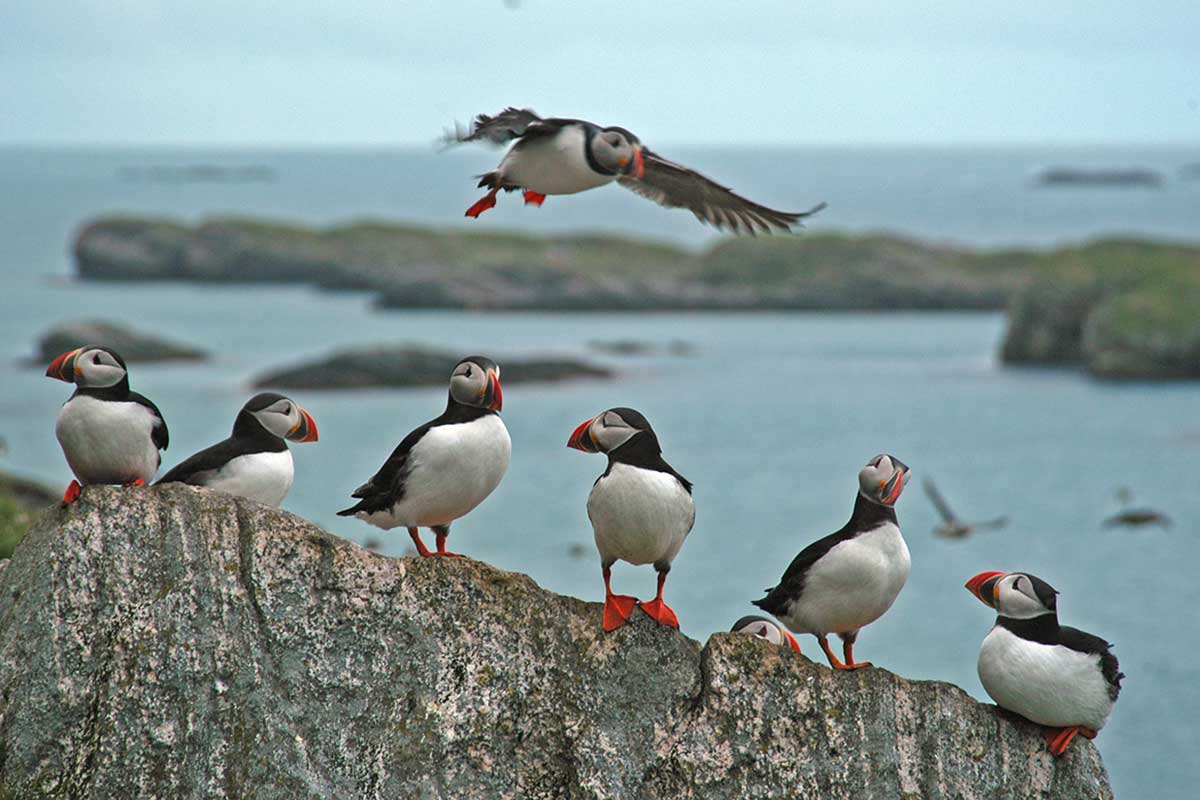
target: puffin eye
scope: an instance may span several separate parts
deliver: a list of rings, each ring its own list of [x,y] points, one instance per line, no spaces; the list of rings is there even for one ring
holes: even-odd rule
[[[472,375],[472,371],[471,367],[468,366],[466,371],[465,374],[466,377],[471,377]]]
[[[292,409],[290,405],[285,405],[282,413],[286,414],[290,414]]]
[[[93,364],[98,365],[101,363],[99,354],[95,354],[93,357]]]

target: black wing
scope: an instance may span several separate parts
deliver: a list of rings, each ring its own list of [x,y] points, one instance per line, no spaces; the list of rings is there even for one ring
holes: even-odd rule
[[[1112,645],[1103,639],[1083,631],[1067,626],[1059,626],[1059,644],[1079,652],[1094,654],[1099,656],[1103,676],[1109,687],[1110,698],[1115,701],[1119,695],[1121,679],[1126,676],[1120,672],[1118,659],[1110,650]]]
[[[753,604],[774,615],[786,614],[789,603],[801,596],[804,588],[807,572],[812,565],[839,543],[853,537],[847,526],[842,529],[818,540],[805,548],[794,558],[777,586],[768,590],[768,594],[760,600],[752,601]]]
[[[157,419],[152,428],[152,440],[159,450],[164,450],[168,448],[169,440],[169,434],[167,426],[160,411],[154,403],[143,395],[130,391],[128,400],[143,406],[150,410]]]
[[[426,423],[409,433],[395,449],[384,464],[372,478],[354,491],[351,496],[361,500],[352,507],[336,512],[341,516],[350,516],[363,511],[370,513],[390,508],[404,496],[405,482],[410,469],[409,458],[412,449],[423,436],[436,424],[440,422],[441,418]]]
[[[240,447],[238,441],[231,438],[197,452],[170,470],[158,480],[157,484],[176,482],[204,486],[218,470],[234,458],[249,452],[245,447]]]
[[[931,479],[927,478],[923,481],[923,487],[926,493],[938,512],[947,523],[958,523],[958,520]]]
[[[748,200],[729,189],[692,170],[664,159],[648,149],[642,149],[644,173],[640,179],[629,176],[620,177],[619,183],[626,188],[667,208],[686,208],[704,223],[737,233],[743,230],[753,235],[757,232],[770,233],[774,230],[788,231],[802,219],[822,210],[826,204],[821,203],[806,212],[785,212],[771,209]]]
[[[456,123],[454,131],[445,133],[444,141],[448,145],[476,141],[485,141],[499,145],[525,136],[537,130],[545,121],[530,109],[520,109],[509,107],[494,116],[479,114],[469,128],[464,129]]]

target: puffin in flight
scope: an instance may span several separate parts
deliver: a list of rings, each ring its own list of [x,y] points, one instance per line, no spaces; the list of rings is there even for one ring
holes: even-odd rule
[[[746,633],[764,639],[777,646],[781,646],[786,642],[795,652],[800,653],[799,644],[791,634],[773,621],[758,615],[748,615],[741,618],[731,627],[730,631],[736,633]]]
[[[910,468],[893,456],[885,454],[874,457],[859,473],[859,484],[851,517],[841,529],[809,545],[796,556],[777,585],[753,604],[773,615],[794,633],[810,633],[815,635],[831,666],[836,669],[858,669],[871,663],[854,661],[853,646],[861,628],[880,618],[890,608],[909,577],[911,559],[893,508],[910,476]],[[826,636],[836,632],[843,641],[844,661],[839,661],[830,648]]]
[[[973,595],[997,612],[997,621],[982,643],[978,658],[978,674],[988,695],[1001,707],[1049,729],[1045,737],[1052,755],[1061,756],[1078,733],[1093,739],[1106,723],[1120,691],[1123,675],[1107,641],[1093,635],[1058,623],[1055,588],[1029,573],[989,571],[974,576],[964,585]]]
[[[697,172],[666,159],[642,145],[639,138],[623,127],[603,127],[584,120],[540,117],[531,110],[510,107],[495,115],[479,114],[468,130],[457,129],[446,137],[447,144],[480,141],[501,145],[516,140],[495,170],[482,175],[478,187],[487,187],[489,192],[466,211],[466,216],[476,217],[495,205],[498,191],[523,190],[525,203],[540,206],[547,195],[573,194],[617,181],[620,185],[667,208],[686,208],[705,224],[739,233],[786,231],[826,206],[823,202],[804,212],[782,212],[754,203]]]
[[[282,395],[268,392],[256,395],[243,406],[236,417],[230,437],[193,455],[169,471],[159,480],[159,484],[176,482],[205,487],[244,497],[266,505],[278,507],[290,490],[294,475],[293,459],[285,441],[307,442],[318,441],[317,424],[306,411],[293,401]]]
[[[451,523],[474,509],[498,486],[509,465],[512,441],[499,415],[503,404],[499,365],[485,356],[470,356],[461,360],[452,370],[447,407],[440,416],[418,427],[406,436],[375,475],[351,494],[360,501],[352,507],[336,512],[341,516],[354,516],[384,530],[406,526],[420,556],[459,556],[444,549]],[[429,551],[421,540],[418,528],[430,527],[436,535],[436,551]]]
[[[673,610],[663,601],[663,587],[672,563],[694,525],[695,511],[690,483],[664,460],[658,438],[643,414],[630,408],[611,408],[577,426],[568,440],[568,447],[590,453],[602,452],[608,456],[607,470],[595,481],[586,505],[601,563],[606,595],[603,613],[603,627],[608,632],[625,625],[639,601],[633,597],[611,593],[611,566],[619,559],[635,565],[653,564],[658,576],[656,599],[639,604],[644,612],[662,625],[678,628],[680,624]]]
[[[68,505],[79,498],[83,486],[97,484],[143,485],[153,479],[161,463],[161,451],[167,448],[169,441],[168,429],[160,411],[148,398],[130,390],[126,364],[118,353],[104,346],[86,346],[63,353],[52,361],[45,376],[76,384],[76,389],[59,411],[56,423],[56,436],[75,478],[64,492],[63,503]]]

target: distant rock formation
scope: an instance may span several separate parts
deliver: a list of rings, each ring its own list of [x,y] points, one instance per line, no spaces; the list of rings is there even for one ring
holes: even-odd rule
[[[1040,172],[1037,177],[1037,183],[1042,186],[1090,186],[1113,187],[1160,187],[1164,182],[1163,174],[1147,168],[1086,168],[1062,166],[1048,168]]]
[[[116,350],[128,363],[181,360],[190,361],[206,360],[209,356],[203,350],[171,341],[157,336],[134,330],[126,326],[101,320],[87,320],[59,324],[42,335],[37,342],[37,354],[30,360],[33,365],[47,366],[49,362],[62,353],[84,345],[104,345]]]
[[[409,344],[345,349],[311,361],[270,371],[254,378],[254,388],[301,389],[340,389],[444,385],[454,364],[466,354]],[[575,359],[550,357],[529,357],[511,358],[496,356],[501,366],[503,383],[540,382],[584,378],[607,378],[612,376],[612,370]]]
[[[179,483],[155,488],[88,487],[78,504],[46,513],[0,574],[0,797],[339,798],[726,798],[815,797],[904,798],[1112,798],[1111,788],[1095,744],[1079,739],[1060,760],[1049,756],[1039,729],[976,701],[949,683],[907,680],[879,668],[841,674],[751,636],[717,633],[704,646],[637,613],[632,625],[608,635],[600,628],[601,605],[545,592],[530,579],[466,559],[385,558],[343,541],[288,513]]]

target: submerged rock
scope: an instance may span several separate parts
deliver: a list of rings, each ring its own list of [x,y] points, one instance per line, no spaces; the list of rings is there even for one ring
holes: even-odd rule
[[[128,363],[179,360],[205,360],[209,356],[202,350],[168,340],[157,336],[134,330],[126,326],[99,320],[86,320],[59,324],[39,337],[37,354],[31,359],[31,364],[44,366],[63,352],[85,345],[104,345],[118,352]]]
[[[376,387],[444,386],[453,367],[465,353],[436,350],[418,345],[395,345],[341,350],[328,356],[294,366],[270,371],[253,379],[255,388],[304,389],[346,389]],[[503,383],[559,381],[576,378],[605,378],[613,376],[611,370],[575,359],[547,357],[525,357],[521,358],[500,358]]]
[[[609,635],[601,631],[601,605],[545,592],[530,579],[467,559],[385,558],[335,537],[288,513],[186,485],[147,488],[89,487],[75,506],[47,513],[0,574],[0,796],[491,798],[1031,797],[1108,799],[1112,794],[1095,745],[1079,740],[1057,761],[1048,754],[1037,727],[1011,719],[945,683],[906,680],[878,668],[843,675],[752,637],[718,633],[703,646],[636,613],[633,624]]]

